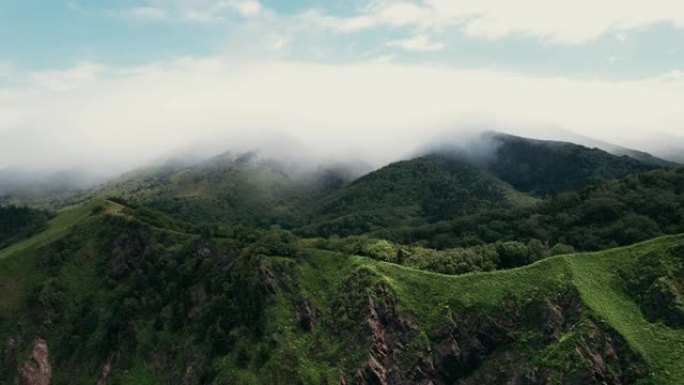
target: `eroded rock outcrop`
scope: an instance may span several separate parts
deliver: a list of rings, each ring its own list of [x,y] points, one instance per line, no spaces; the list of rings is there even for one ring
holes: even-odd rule
[[[41,338],[38,338],[33,341],[32,350],[29,357],[19,371],[19,380],[20,385],[49,385],[52,374],[52,370],[49,361],[49,354],[47,341]]]
[[[296,322],[299,327],[303,330],[312,333],[316,331],[317,324],[317,320],[316,311],[310,306],[309,302],[305,300],[300,305],[297,310],[296,315]]]
[[[554,297],[521,303],[513,297],[503,302],[500,309],[464,309],[453,312],[453,322],[438,327],[428,333],[426,344],[415,344],[419,329],[408,317],[397,312],[396,299],[387,286],[380,285],[373,296],[369,296],[363,318],[365,338],[371,340],[368,359],[345,379],[353,384],[374,385],[434,385],[499,383],[504,384],[543,384],[559,382],[570,384],[633,384],[644,375],[644,363],[614,332],[598,326],[584,315],[580,299],[574,290],[561,291]],[[547,361],[533,359],[541,351],[546,358],[553,354],[559,344],[565,344],[562,349],[575,357],[572,366],[564,364],[565,356]],[[532,347],[529,351],[515,348],[520,342]]]
[[[97,383],[97,385],[106,385],[108,377],[112,369],[112,364],[114,359],[114,355],[111,355],[107,360],[103,366],[101,375]]]
[[[275,274],[267,267],[262,265],[259,269],[259,273],[262,285],[265,291],[270,294],[274,294],[276,291]]]
[[[380,284],[374,296],[368,296],[364,320],[366,336],[370,338],[371,343],[369,351],[369,356],[362,368],[358,369],[354,376],[354,383],[372,385],[385,385],[401,383],[408,383],[405,374],[397,370],[399,366],[395,365],[396,353],[402,350],[415,333],[415,327],[407,318],[399,316],[396,309],[396,298],[385,284]],[[410,383],[418,384],[422,382],[411,381]]]

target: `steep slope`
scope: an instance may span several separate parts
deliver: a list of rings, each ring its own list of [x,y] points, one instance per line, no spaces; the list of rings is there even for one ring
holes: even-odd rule
[[[453,384],[505,383],[548,384],[673,384],[684,376],[683,276],[684,272],[684,236],[665,237],[627,248],[550,258],[526,267],[492,273],[444,276],[359,257],[313,249],[284,232],[225,228],[215,238],[178,225],[167,228],[163,216],[137,208],[128,208],[109,202],[95,203],[55,218],[50,233],[71,223],[71,230],[46,244],[46,236],[39,236],[8,253],[0,261],[0,282],[3,286],[0,308],[0,336],[5,352],[0,367],[0,383],[14,383],[14,377],[23,375],[31,351],[50,364],[52,384],[91,384],[100,381],[115,384],[163,383],[266,384]]]
[[[381,228],[425,223],[490,209],[532,204],[535,199],[516,191],[508,185],[457,158],[443,155],[431,155],[393,163],[356,180],[346,187],[327,195],[312,205],[308,222],[313,223],[302,230],[306,233],[329,235],[333,234],[344,235],[368,232]]]
[[[620,178],[630,174],[642,172],[664,167],[664,164],[653,164],[651,157],[644,161],[626,155],[617,156],[596,148],[590,148],[567,142],[544,141],[524,138],[498,133],[489,133],[484,135],[486,140],[491,140],[496,151],[494,156],[489,158],[484,168],[519,190],[539,196],[567,191],[576,191],[608,180]],[[644,160],[645,155],[639,157]]]

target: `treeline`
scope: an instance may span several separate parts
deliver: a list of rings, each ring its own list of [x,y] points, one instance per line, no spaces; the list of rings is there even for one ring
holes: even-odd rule
[[[515,241],[498,242],[467,247],[458,247],[439,250],[416,246],[401,245],[385,240],[374,239],[363,236],[352,237],[308,240],[309,246],[324,249],[342,252],[351,255],[360,255],[387,262],[395,263],[414,268],[443,274],[454,275],[519,267],[553,255],[567,254],[575,251],[572,246],[560,243],[550,246],[537,239],[533,239],[526,243]]]
[[[44,229],[51,216],[48,212],[29,208],[11,205],[4,207],[0,207],[0,249],[17,240],[34,234]]]
[[[427,247],[441,249],[479,245],[501,241],[513,241],[528,242],[534,238],[548,244],[566,244],[583,251],[600,250],[634,243],[661,235],[684,232],[684,168],[665,170],[659,170],[630,176],[579,192],[565,192],[546,199],[536,206],[494,210],[418,227],[399,227],[377,231],[371,235],[404,244],[419,244]]]

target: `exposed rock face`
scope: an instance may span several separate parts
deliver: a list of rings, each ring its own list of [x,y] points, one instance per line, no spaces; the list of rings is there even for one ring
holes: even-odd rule
[[[430,339],[434,342],[433,361],[437,371],[437,379],[442,380],[438,383],[453,383],[459,379],[465,378],[481,365],[488,355],[500,346],[512,342],[514,338],[504,325],[494,320],[479,317],[472,315],[467,315],[457,324],[446,326],[432,333]]]
[[[416,328],[408,320],[399,316],[396,311],[396,299],[386,285],[381,285],[376,289],[375,297],[369,296],[367,300],[365,323],[365,331],[371,342],[369,357],[363,367],[354,374],[354,382],[358,384],[379,385],[384,385],[404,383],[422,384],[423,383],[407,376],[403,373],[399,372],[393,363],[396,350],[401,350],[414,334]]]
[[[521,304],[512,299],[503,303],[500,313],[488,313],[475,309],[454,313],[454,323],[443,325],[428,333],[429,344],[421,346],[414,343],[418,328],[397,312],[395,298],[386,286],[380,285],[373,296],[369,296],[363,319],[366,338],[370,339],[369,356],[359,369],[347,376],[354,384],[371,385],[399,385],[418,384],[422,385],[481,384],[544,384],[560,382],[567,384],[633,384],[644,374],[639,360],[614,333],[598,327],[595,323],[582,316],[582,305],[574,290],[561,293],[555,299]],[[553,346],[569,333],[579,336],[571,341],[576,357],[571,361],[582,363],[578,366],[551,366],[531,360],[531,353],[514,348],[521,338],[526,338],[524,343],[533,346],[535,350],[553,352]]]
[[[112,369],[112,364],[114,357],[113,355],[108,358],[107,362],[103,365],[102,372],[101,376],[97,383],[97,385],[106,385],[107,383],[107,379]]]
[[[263,287],[266,292],[273,295],[276,291],[275,275],[270,269],[264,266],[260,266],[259,271],[261,281]]]
[[[299,307],[296,314],[296,322],[299,327],[305,331],[315,333],[317,325],[316,311],[312,309],[308,301],[305,300]]]
[[[49,361],[48,346],[47,341],[41,338],[38,338],[34,340],[31,354],[20,370],[19,375],[20,385],[49,385],[52,373]]]

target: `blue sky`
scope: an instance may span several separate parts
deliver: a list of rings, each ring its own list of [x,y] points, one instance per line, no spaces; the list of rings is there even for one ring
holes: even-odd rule
[[[379,19],[384,9],[402,2],[388,1],[239,0],[222,2],[218,0],[104,1],[78,1],[4,0],[0,10],[0,61],[20,72],[64,68],[86,61],[112,66],[131,66],[167,60],[175,57],[221,55],[232,57],[271,58],[337,63],[384,59],[410,63],[427,63],[470,68],[487,67],[542,75],[628,79],[653,76],[682,68],[684,64],[684,32],[680,8],[668,12],[667,6],[681,8],[676,2],[644,3],[644,7],[663,7],[663,11],[640,19],[632,14],[615,15],[608,0],[605,11],[586,30],[606,28],[602,31],[583,33],[582,12],[596,12],[597,7],[591,6],[581,9],[583,1],[576,2],[580,18],[572,21],[578,31],[545,25],[533,16],[527,21],[514,14],[506,21],[507,12],[496,12],[497,1],[471,12],[490,13],[502,26],[487,26],[489,30],[504,29],[499,35],[491,36],[491,32],[471,33],[473,26],[466,23],[473,16],[448,7],[438,10],[455,21],[432,21],[429,16],[409,22],[392,20],[370,22],[371,26],[340,32],[338,24],[371,15]],[[524,8],[526,3],[534,4],[534,0],[521,0],[520,7],[531,16],[539,11],[534,7]],[[258,8],[251,12],[241,12],[240,3],[255,3]],[[627,25],[619,28],[609,27],[631,17]],[[542,12],[538,19],[560,17],[564,15],[546,15]],[[205,20],[188,17],[193,13],[206,16]],[[327,26],[321,25],[324,18],[336,19]],[[638,9],[629,12],[640,14]]]
[[[132,0],[112,1],[58,0],[0,0],[0,168],[58,169],[83,167],[109,173],[124,171],[189,147],[206,154],[233,148],[269,148],[273,152],[320,157],[359,157],[378,165],[404,156],[422,143],[448,136],[451,141],[477,129],[496,130],[543,138],[578,140],[587,137],[665,155],[684,152],[684,4],[679,0],[626,1],[622,0],[323,0]]]

